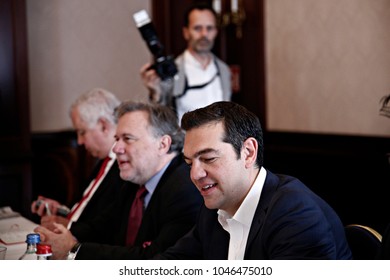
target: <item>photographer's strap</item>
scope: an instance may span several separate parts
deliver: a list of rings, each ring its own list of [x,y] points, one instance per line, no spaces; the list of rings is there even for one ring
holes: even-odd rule
[[[196,89],[200,89],[205,87],[210,84],[219,76],[220,76],[220,70],[218,64],[214,59],[214,61],[217,71],[216,73],[208,82],[198,85],[189,86],[188,83],[187,75],[184,75],[185,80],[184,83],[184,89],[182,93],[180,95],[174,96],[174,99],[176,99],[180,98],[184,96],[188,90]]]

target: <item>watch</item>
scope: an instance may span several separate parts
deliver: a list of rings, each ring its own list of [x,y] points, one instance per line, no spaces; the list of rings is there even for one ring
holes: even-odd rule
[[[81,243],[77,242],[68,253],[67,260],[73,260],[75,259],[78,252],[81,246]]]

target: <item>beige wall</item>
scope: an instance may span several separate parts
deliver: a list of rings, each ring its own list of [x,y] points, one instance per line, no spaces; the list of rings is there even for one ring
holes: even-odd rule
[[[56,131],[71,128],[71,124],[68,114],[68,109],[72,101],[81,93],[95,87],[103,87],[113,92],[121,99],[146,100],[146,91],[139,79],[139,68],[151,59],[146,45],[134,23],[132,14],[142,9],[150,10],[150,1],[140,0],[27,0],[27,15],[28,37],[31,120],[32,132]]]
[[[380,136],[390,136],[390,119],[379,115],[381,97],[390,94],[390,0],[266,0],[267,109],[268,128],[273,131],[290,131]]]
[[[288,131],[383,136],[390,136],[390,119],[379,115],[380,99],[390,93],[390,0],[265,0],[266,10],[267,127],[272,131]],[[33,132],[57,131],[72,128],[67,112],[71,102],[81,93],[93,87],[103,87],[117,94],[122,99],[146,100],[146,91],[139,79],[139,69],[143,63],[150,60],[150,54],[133,22],[132,14],[141,9],[150,10],[150,1],[139,0],[27,0],[30,87],[31,125]]]

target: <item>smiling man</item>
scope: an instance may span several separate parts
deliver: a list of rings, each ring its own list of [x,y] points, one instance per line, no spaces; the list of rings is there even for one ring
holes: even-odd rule
[[[196,227],[156,259],[334,259],[351,259],[351,253],[346,240],[343,225],[338,216],[331,207],[296,178],[285,175],[274,174],[263,167],[263,136],[259,118],[244,107],[232,102],[217,102],[208,106],[183,114],[182,127],[186,132],[184,147],[184,159],[191,168],[190,176],[203,198],[206,206],[202,207]]]

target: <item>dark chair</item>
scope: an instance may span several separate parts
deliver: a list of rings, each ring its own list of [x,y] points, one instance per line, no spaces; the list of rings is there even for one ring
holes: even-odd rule
[[[370,260],[379,259],[380,255],[380,251],[382,242],[382,236],[377,231],[370,227],[362,225],[356,224],[350,224],[345,226],[345,231],[347,240],[352,253],[353,259],[358,260]]]
[[[389,224],[383,233],[382,240],[380,255],[380,259],[386,260],[390,260],[390,224]]]

